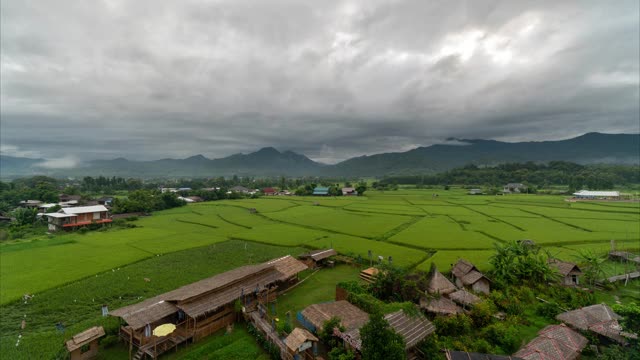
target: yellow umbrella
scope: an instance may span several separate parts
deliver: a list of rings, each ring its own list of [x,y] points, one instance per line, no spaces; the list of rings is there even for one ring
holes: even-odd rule
[[[175,324],[167,323],[165,324],[160,325],[153,330],[153,335],[160,337],[170,335],[176,328]]]

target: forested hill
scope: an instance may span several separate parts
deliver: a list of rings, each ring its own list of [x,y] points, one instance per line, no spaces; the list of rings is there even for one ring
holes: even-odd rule
[[[493,166],[501,163],[565,161],[584,164],[596,163],[615,164],[640,164],[640,134],[613,134],[589,133],[578,137],[566,140],[554,141],[508,143],[491,140],[477,140],[455,139],[457,143],[467,145],[437,145],[417,148],[403,153],[389,153],[353,158],[338,164],[329,169],[330,174],[346,176],[352,175],[357,176],[400,175],[436,173],[471,164],[486,166]]]
[[[122,158],[90,161],[71,169],[46,169],[40,166],[44,159],[29,159],[0,156],[0,174],[4,177],[10,177],[41,174],[60,177],[77,176],[114,176],[144,178],[160,178],[237,176],[269,177],[282,176],[294,177],[311,176],[336,177],[378,177],[396,175],[418,175],[439,173],[469,164],[480,166],[493,166],[505,163],[533,161],[539,163],[554,161],[567,161],[582,164],[638,164],[640,160],[640,134],[612,134],[590,133],[572,139],[555,141],[509,143],[492,140],[479,140],[457,139],[449,143],[417,148],[406,152],[379,154],[352,158],[334,165],[327,165],[313,161],[304,155],[289,151],[282,152],[270,147],[248,154],[237,154],[217,159],[211,159],[198,155],[183,159],[165,159],[153,161],[133,161]]]
[[[570,191],[585,188],[592,190],[610,189],[617,185],[636,184],[640,183],[640,166],[618,165],[582,165],[560,161],[552,161],[547,164],[525,163],[514,163],[504,164],[493,167],[478,167],[474,165],[469,165],[438,174],[432,175],[395,176],[387,177],[380,181],[380,185],[395,184],[438,185],[456,184],[461,185],[480,185],[499,188],[508,183],[523,183],[530,186],[539,187],[546,187],[550,185],[564,185],[569,187]]]

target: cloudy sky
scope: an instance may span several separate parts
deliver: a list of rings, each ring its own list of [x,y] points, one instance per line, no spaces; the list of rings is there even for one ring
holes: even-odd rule
[[[1,143],[3,154],[64,159],[70,161],[123,156],[132,159],[154,159],[201,154],[213,158],[269,146],[301,152],[318,161],[333,162],[356,155],[395,151],[441,142],[447,138],[488,138],[511,141],[567,138],[590,131],[640,133],[639,107],[640,95],[640,12],[638,0],[622,1],[362,1],[164,1],[152,0],[56,1],[2,0],[1,5],[0,93]]]

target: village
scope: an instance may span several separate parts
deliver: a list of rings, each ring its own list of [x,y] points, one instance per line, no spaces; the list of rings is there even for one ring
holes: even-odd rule
[[[231,332],[240,323],[245,323],[263,338],[274,359],[337,359],[336,354],[349,354],[347,358],[360,359],[364,347],[371,346],[372,339],[362,337],[361,330],[370,322],[371,312],[378,314],[384,302],[374,298],[365,306],[357,299],[361,290],[354,291],[353,283],[360,289],[379,286],[390,279],[383,279],[390,268],[382,265],[363,269],[357,279],[336,285],[334,299],[328,302],[309,304],[296,314],[276,314],[273,310],[281,295],[292,292],[301,283],[300,274],[309,268],[315,272],[331,272],[335,266],[354,266],[332,249],[321,249],[294,257],[289,255],[259,264],[240,267],[128,306],[110,311],[103,308],[103,315],[118,318],[120,322],[118,337],[132,359],[155,359],[179,349],[188,349],[190,345],[221,332]],[[418,303],[401,306],[398,310],[380,314],[394,333],[400,336],[403,355],[394,358],[419,359],[433,359],[440,355],[447,359],[507,359],[501,355],[470,353],[443,348],[435,350],[441,354],[430,354],[425,343],[438,332],[437,324],[443,319],[455,319],[459,316],[474,315],[474,307],[486,301],[491,292],[492,281],[468,261],[461,259],[445,274],[434,268],[428,274]],[[545,326],[534,339],[520,347],[509,359],[578,359],[589,347],[597,349],[596,344],[615,344],[626,346],[638,341],[637,334],[625,330],[621,325],[621,316],[605,304],[595,304],[561,312],[555,318],[557,324]],[[65,344],[71,359],[87,359],[98,355],[100,338],[106,334],[102,327],[93,327],[75,336]],[[575,264],[550,259],[549,264],[560,275],[553,285],[583,291],[579,286],[583,272]],[[499,311],[488,316],[499,321],[508,315]]]

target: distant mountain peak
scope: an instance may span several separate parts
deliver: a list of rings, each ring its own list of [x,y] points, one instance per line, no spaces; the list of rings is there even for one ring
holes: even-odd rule
[[[255,152],[255,153],[264,154],[281,154],[276,148],[272,147],[264,147]]]
[[[208,160],[208,158],[207,158],[201,154],[199,154],[187,158],[184,160],[192,161],[196,160],[199,161],[204,160]]]

